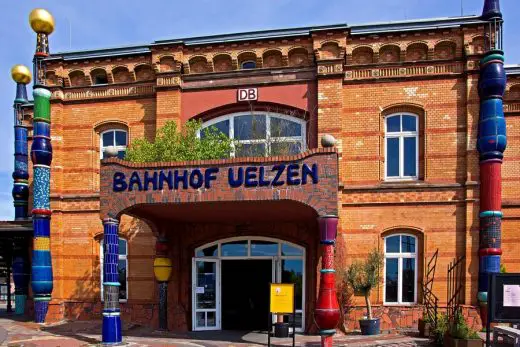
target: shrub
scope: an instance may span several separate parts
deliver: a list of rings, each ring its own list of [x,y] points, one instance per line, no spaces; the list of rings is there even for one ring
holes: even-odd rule
[[[134,162],[188,161],[197,160],[222,159],[228,158],[231,152],[233,143],[227,136],[213,127],[206,128],[201,131],[202,123],[203,122],[190,120],[183,125],[182,131],[178,131],[176,122],[172,121],[168,121],[162,128],[157,131],[157,135],[154,142],[150,142],[146,139],[137,139],[133,141],[126,152],[125,159]],[[202,136],[197,136],[200,130]]]
[[[436,343],[442,345],[443,343],[444,337],[447,332],[449,329],[449,323],[447,315],[443,314],[442,314],[438,316],[437,320],[437,324],[433,332],[434,336],[434,339]]]
[[[476,331],[472,329],[468,326],[466,321],[463,315],[459,309],[455,314],[451,328],[449,332],[452,337],[465,340],[472,339],[478,339],[479,337]]]

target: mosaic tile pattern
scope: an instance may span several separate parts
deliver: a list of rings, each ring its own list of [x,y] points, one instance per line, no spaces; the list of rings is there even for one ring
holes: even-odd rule
[[[33,192],[33,209],[41,209],[50,210],[50,167],[34,166]]]

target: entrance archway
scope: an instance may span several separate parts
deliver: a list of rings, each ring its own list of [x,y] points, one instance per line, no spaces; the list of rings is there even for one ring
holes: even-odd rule
[[[295,283],[296,325],[298,331],[303,331],[305,324],[305,260],[306,251],[304,247],[280,239],[256,237],[237,237],[224,239],[209,243],[195,249],[192,264],[192,324],[193,330],[218,330],[222,329],[253,330],[267,328],[267,322],[269,299],[269,283]]]

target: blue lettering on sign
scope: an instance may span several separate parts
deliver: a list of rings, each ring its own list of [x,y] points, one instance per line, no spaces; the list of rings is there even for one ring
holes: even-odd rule
[[[219,170],[218,166],[204,169],[184,169],[152,171],[133,171],[129,178],[122,172],[114,172],[112,187],[114,192],[132,191],[167,190],[192,189],[211,189],[213,183],[226,178],[218,176]],[[290,164],[277,164],[272,167],[256,166],[229,168],[227,174],[227,184],[232,188],[244,187],[248,188],[261,187],[295,186],[319,183],[318,164],[307,165],[309,164],[288,163]]]

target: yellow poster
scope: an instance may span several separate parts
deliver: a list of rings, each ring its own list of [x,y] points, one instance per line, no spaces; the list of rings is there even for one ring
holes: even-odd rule
[[[270,312],[275,313],[293,313],[294,309],[294,284],[270,284]]]

